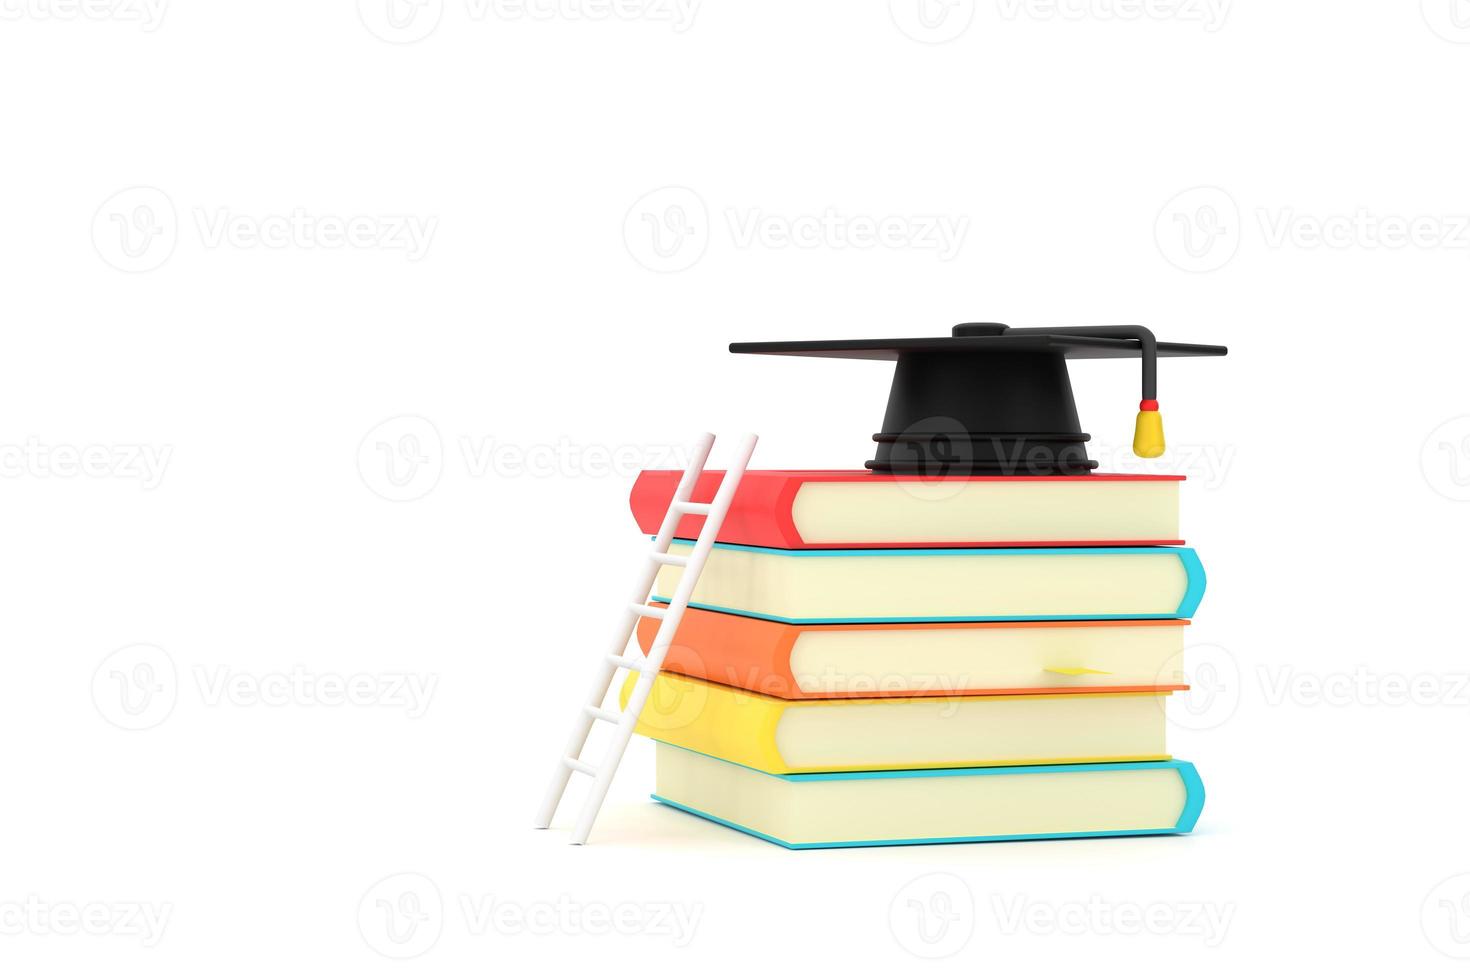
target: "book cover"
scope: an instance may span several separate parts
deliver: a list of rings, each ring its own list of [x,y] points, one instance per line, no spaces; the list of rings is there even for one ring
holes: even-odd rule
[[[1081,690],[1096,693],[1186,690],[1182,670],[1184,620],[1144,620],[929,624],[789,624],[689,607],[662,662],[665,670],[784,699],[1050,693]],[[649,652],[661,622],[647,617],[639,622],[637,637],[643,653]]]
[[[1179,476],[1096,474],[1083,476],[1013,477],[922,477],[855,471],[748,470],[738,488],[719,534],[721,542],[790,549],[815,548],[956,546],[1179,545]],[[651,469],[640,474],[630,495],[630,506],[642,532],[657,533],[682,473]],[[691,498],[698,503],[712,500],[723,472],[707,471],[700,479]],[[696,538],[705,518],[691,515],[680,520],[677,537]]]
[[[1193,549],[1168,547],[1083,548],[783,550],[717,543],[712,549],[690,602],[695,607],[792,623],[844,623],[1172,619],[1188,619],[1196,610],[1205,589],[1204,569]],[[675,566],[664,566],[658,573],[651,599],[669,603],[683,570]],[[687,556],[692,543],[676,540],[669,553]]]
[[[1204,806],[1205,790],[1193,764],[1177,760],[1134,763],[772,775],[660,742],[657,749],[656,801],[790,849],[1185,834],[1193,830]]]
[[[659,673],[634,729],[639,734],[770,773],[818,772],[1157,760],[1167,758],[1164,701],[1168,693],[1095,694],[1089,693],[787,701],[671,673]],[[638,675],[629,675],[620,694],[625,708]]]

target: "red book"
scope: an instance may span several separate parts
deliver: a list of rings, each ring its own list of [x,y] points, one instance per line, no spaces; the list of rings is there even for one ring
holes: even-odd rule
[[[747,470],[718,536],[723,543],[786,549],[841,549],[887,547],[1179,546],[1178,491],[1183,476],[1093,474],[1073,477],[921,477],[853,471]],[[641,531],[656,535],[682,474],[679,470],[648,470],[639,475],[629,499]],[[707,470],[701,477],[691,498],[696,502],[711,502],[724,472]],[[702,528],[704,516],[688,515],[681,520],[675,536],[692,540]]]

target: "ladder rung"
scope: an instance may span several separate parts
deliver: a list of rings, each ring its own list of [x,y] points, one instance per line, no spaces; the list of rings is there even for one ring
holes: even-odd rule
[[[598,706],[588,705],[585,708],[586,713],[593,718],[615,724],[620,723],[622,719],[622,715],[620,713],[609,711]]]
[[[641,565],[640,588],[630,606],[635,618],[629,619],[625,611],[619,618],[619,634],[611,651],[601,654],[614,668],[640,672],[624,679],[633,681],[634,700],[642,704],[660,670],[667,650],[666,642],[646,658],[640,655],[635,642],[643,618],[661,619],[660,638],[675,631],[695,589],[711,543],[717,539],[731,503],[750,461],[758,439],[753,433],[743,437],[711,503],[690,500],[705,474],[704,467],[715,437],[707,433],[700,437],[680,478],[649,553],[652,566]],[[579,704],[575,722],[535,817],[535,827],[549,828],[573,774],[580,773],[594,777],[579,810],[571,839],[574,844],[585,844],[636,726],[637,710],[602,708],[616,673],[603,665],[597,672],[592,693]],[[588,736],[598,720],[616,724],[602,756],[595,765],[582,760]],[[673,537],[686,514],[704,518],[699,542],[682,542],[677,554],[670,554]],[[654,587],[665,566],[684,568],[677,596],[666,604]]]

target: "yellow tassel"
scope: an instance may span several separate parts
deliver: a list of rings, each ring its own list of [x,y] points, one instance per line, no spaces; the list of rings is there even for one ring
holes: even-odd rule
[[[1141,410],[1137,415],[1133,445],[1135,455],[1142,458],[1156,458],[1162,455],[1165,449],[1165,442],[1161,414],[1155,410]]]

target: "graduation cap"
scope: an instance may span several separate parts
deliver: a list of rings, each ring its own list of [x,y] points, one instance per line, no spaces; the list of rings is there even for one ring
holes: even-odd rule
[[[874,436],[877,458],[865,464],[875,472],[930,475],[1086,475],[1099,465],[1086,457],[1089,435],[1081,431],[1066,364],[1067,359],[1141,358],[1142,390],[1133,443],[1134,454],[1150,459],[1164,453],[1164,436],[1156,389],[1158,357],[1224,356],[1224,346],[1159,342],[1149,329],[1137,325],[1016,328],[997,323],[963,323],[953,328],[951,337],[731,343],[730,352],[897,361],[882,430]]]

